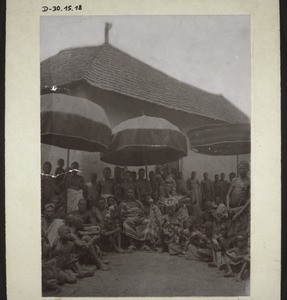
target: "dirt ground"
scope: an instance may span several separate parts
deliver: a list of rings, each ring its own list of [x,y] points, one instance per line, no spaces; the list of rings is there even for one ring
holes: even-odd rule
[[[65,284],[56,296],[71,296],[75,297],[86,296],[107,296],[111,297],[118,296],[122,297],[131,296],[230,296],[249,295],[249,281],[241,282],[236,282],[235,278],[224,278],[221,272],[216,269],[210,268],[205,263],[183,259],[179,257],[171,256],[167,253],[143,252],[142,251],[126,254],[111,254],[106,258],[110,261],[111,271],[96,271],[93,277],[81,279],[75,284]],[[42,296],[53,296],[50,293]]]

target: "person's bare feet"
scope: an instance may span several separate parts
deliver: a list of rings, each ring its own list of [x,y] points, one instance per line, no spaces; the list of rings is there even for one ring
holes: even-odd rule
[[[111,267],[106,265],[102,265],[101,268],[98,269],[104,271],[108,271],[112,268]]]
[[[235,276],[234,275],[232,272],[228,272],[224,274],[225,279],[226,278],[230,278]]]
[[[129,253],[132,252],[136,251],[137,250],[135,246],[134,245],[130,245],[127,250]]]
[[[118,253],[122,254],[126,253],[126,251],[120,248],[115,249],[115,252]]]
[[[109,265],[110,263],[110,261],[106,260],[102,260],[102,263],[106,265]]]
[[[210,262],[209,264],[208,262],[208,267],[212,268],[216,268],[217,266],[214,262]]]
[[[142,251],[151,251],[150,247],[148,245],[144,245],[139,249]]]

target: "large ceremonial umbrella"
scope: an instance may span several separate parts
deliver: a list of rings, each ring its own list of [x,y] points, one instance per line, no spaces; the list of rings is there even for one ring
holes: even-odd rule
[[[182,132],[174,125],[165,119],[146,116],[144,115],[139,117],[127,120],[121,123],[112,130],[112,142],[109,151],[105,152],[101,154],[101,160],[108,163],[125,166],[146,166],[146,181],[147,179],[147,165],[163,164],[164,163],[178,160],[178,159],[187,155],[187,145],[186,138]]]
[[[210,155],[222,156],[231,155],[236,155],[238,160],[238,155],[242,154],[246,154],[250,153],[250,124],[241,124],[219,124],[207,125],[199,127],[193,128],[188,131],[187,135],[189,139],[190,144],[190,148],[194,151],[198,153]]]
[[[93,152],[98,152],[107,150],[109,148],[111,140],[111,129],[105,111],[98,105],[86,99],[63,94],[51,93],[41,96],[41,143],[52,145],[67,149],[79,150]]]

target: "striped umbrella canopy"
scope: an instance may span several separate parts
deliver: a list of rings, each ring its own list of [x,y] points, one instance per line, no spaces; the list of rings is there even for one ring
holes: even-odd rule
[[[112,136],[112,142],[109,151],[105,152],[101,154],[101,160],[108,163],[126,166],[137,166],[161,164],[172,161],[175,161],[187,155],[187,143],[186,138],[182,132],[174,125],[165,119],[146,116],[144,115],[139,117],[127,120],[121,123],[113,129]]]
[[[92,152],[98,152],[107,150],[109,148],[111,140],[111,128],[105,112],[100,106],[86,99],[71,96],[63,94],[52,93],[41,96],[41,143],[52,145],[67,149],[80,150]]]
[[[250,124],[213,124],[194,128],[188,131],[187,135],[189,139],[190,144],[190,148],[194,151],[202,154],[213,155],[233,155],[246,154],[250,153]]]

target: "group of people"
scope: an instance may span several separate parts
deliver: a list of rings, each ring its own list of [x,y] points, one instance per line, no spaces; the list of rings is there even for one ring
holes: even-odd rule
[[[225,277],[237,276],[237,280],[247,279],[250,266],[249,246],[250,220],[250,180],[248,176],[249,164],[244,161],[238,163],[238,176],[234,173],[229,174],[230,181],[225,180],[225,174],[215,175],[215,181],[211,181],[205,171],[201,183],[196,177],[196,172],[192,172],[190,179],[184,180],[182,173],[165,166],[158,166],[146,176],[143,168],[138,169],[138,173],[115,166],[113,171],[107,166],[103,171],[103,179],[98,181],[97,173],[92,173],[88,184],[79,173],[79,164],[74,161],[69,169],[64,169],[64,161],[60,158],[55,175],[51,175],[52,166],[50,162],[44,162],[41,178],[42,242],[42,279],[44,288],[54,290],[64,283],[75,283],[77,279],[93,275],[96,269],[110,270],[109,261],[104,258],[109,252],[128,253],[141,250],[148,251],[166,252],[187,259],[207,262],[208,266],[217,268],[223,272]]]

